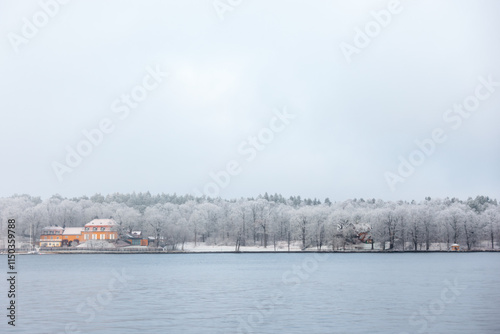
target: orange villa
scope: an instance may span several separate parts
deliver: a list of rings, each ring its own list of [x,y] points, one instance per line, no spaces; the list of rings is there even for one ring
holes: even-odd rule
[[[43,247],[60,247],[62,242],[62,235],[64,230],[63,228],[56,225],[54,226],[43,227],[42,232],[40,238],[40,246]]]
[[[118,225],[114,219],[94,219],[83,227],[72,227],[64,228],[56,225],[43,228],[40,238],[40,247],[47,247],[76,246],[87,241],[94,240],[104,240],[110,242],[116,241],[118,238]]]
[[[86,224],[82,233],[83,241],[94,240],[118,240],[118,224],[112,219],[95,219],[90,222]]]
[[[83,242],[82,231],[83,233],[84,228],[80,227],[71,227],[69,228],[65,228],[63,233],[62,246],[76,246],[81,242]]]

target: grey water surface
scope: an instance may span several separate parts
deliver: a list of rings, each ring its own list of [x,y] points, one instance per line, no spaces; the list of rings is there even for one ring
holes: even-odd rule
[[[16,328],[9,327],[4,314],[0,332],[31,333],[172,333],[178,334],[213,333],[291,333],[455,333],[500,333],[500,253],[325,254],[302,253],[280,254],[230,254],[34,255],[18,256],[17,311]],[[3,279],[2,290],[7,292],[7,284]],[[0,260],[7,263],[6,256],[1,256]],[[7,299],[5,295],[2,299],[7,307]]]

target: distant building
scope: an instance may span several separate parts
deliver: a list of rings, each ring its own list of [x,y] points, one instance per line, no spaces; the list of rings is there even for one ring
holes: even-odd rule
[[[118,225],[115,220],[111,219],[95,219],[90,222],[86,224],[83,231],[82,230],[83,241],[94,240],[109,240],[113,241],[118,239]]]
[[[357,235],[359,241],[360,241],[367,244],[372,244],[373,242],[370,231],[371,229],[370,225],[362,223],[357,223],[359,224],[353,224],[353,226]]]
[[[360,232],[358,235],[358,239],[362,242],[368,244],[372,244],[373,242],[373,241],[369,232]]]
[[[459,244],[452,244],[451,247],[451,251],[459,251],[460,249],[460,248]]]
[[[65,228],[63,233],[62,236],[63,236],[62,241],[62,246],[77,246],[83,239],[82,233],[84,229],[83,227],[72,227],[68,228]]]
[[[40,240],[40,246],[43,247],[61,247],[62,242],[62,238],[64,229],[63,228],[56,225],[54,226],[48,226],[43,228],[41,233]]]
[[[83,227],[72,227],[64,228],[56,225],[54,226],[43,227],[40,239],[40,247],[49,247],[76,246],[90,240],[104,240],[110,242],[116,241],[118,238],[118,224],[112,219],[94,219]]]
[[[140,231],[132,231],[131,233],[127,234],[125,238],[128,243],[129,243],[133,246],[148,246],[149,243],[147,238],[143,238],[142,236],[142,232]]]

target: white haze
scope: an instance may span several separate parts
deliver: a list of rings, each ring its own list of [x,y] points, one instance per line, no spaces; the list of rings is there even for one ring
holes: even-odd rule
[[[85,194],[142,191],[186,194],[202,188],[211,181],[209,173],[223,170],[231,159],[240,162],[241,170],[219,193],[223,198],[254,196],[265,192],[342,200],[347,198],[422,199],[426,196],[439,197],[500,196],[500,114],[500,86],[454,131],[443,119],[444,112],[475,92],[480,76],[500,81],[499,2],[494,0],[466,1],[401,1],[402,9],[371,43],[348,62],[339,47],[343,41],[352,45],[356,29],[373,20],[370,12],[385,9],[390,1],[243,1],[220,20],[211,0],[153,1],[70,1],[16,53],[8,39],[8,33],[21,33],[23,21],[41,9],[37,1],[1,1],[0,6],[0,106],[1,196],[23,193],[47,197],[55,193],[71,197]],[[114,120],[115,129],[60,183],[53,170],[53,161],[65,163],[66,146],[75,147],[83,138],[82,130],[96,128],[104,117]],[[407,157],[417,148],[414,141],[430,138],[434,128],[445,128],[448,138],[392,192],[383,174],[397,171],[400,156]],[[125,119],[120,120],[111,109],[112,102],[142,82],[148,67],[159,67],[170,75]],[[285,108],[296,117],[249,163],[238,151],[239,145],[269,125],[275,110]]]

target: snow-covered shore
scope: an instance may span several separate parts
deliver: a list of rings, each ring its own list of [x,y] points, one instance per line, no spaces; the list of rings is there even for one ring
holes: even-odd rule
[[[169,247],[141,246],[135,246],[117,247],[107,243],[98,243],[82,244],[76,248],[61,248],[45,249],[41,250],[42,253],[47,254],[98,253],[160,253],[164,254],[181,253],[189,254],[204,253],[283,253],[291,252],[298,253],[326,252],[345,253],[401,253],[405,252],[410,253],[415,252],[414,248],[408,244],[404,251],[400,249],[393,250],[389,250],[388,246],[384,251],[379,243],[375,243],[373,251],[370,244],[364,244],[346,245],[346,249],[338,249],[332,250],[331,246],[326,246],[319,249],[316,247],[312,247],[302,250],[302,244],[298,242],[291,243],[289,248],[287,242],[277,242],[276,245],[272,244],[265,247],[259,245],[245,246],[241,246],[237,251],[235,245],[226,244],[218,245],[199,242],[195,245],[193,241],[182,244],[177,244],[174,249]],[[432,243],[428,252],[423,248],[418,247],[417,253],[434,252],[450,252],[445,244]],[[468,251],[463,247],[460,249],[460,253],[471,252],[499,252],[500,250],[492,250],[484,245],[480,245],[484,247],[478,247]],[[111,246],[105,248],[105,244]]]

